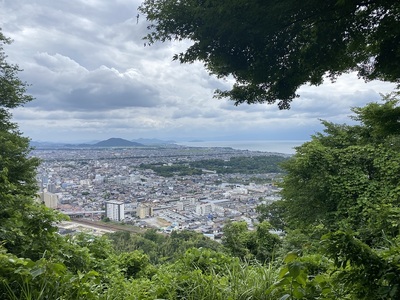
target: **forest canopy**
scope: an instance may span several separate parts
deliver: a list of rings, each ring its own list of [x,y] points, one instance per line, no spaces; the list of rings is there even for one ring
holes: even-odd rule
[[[400,123],[400,109],[398,99],[387,96],[383,104],[371,103],[366,106],[352,109],[357,114],[353,117],[360,121],[360,125],[342,125],[324,121],[325,129],[323,133],[318,133],[308,142],[297,148],[296,154],[283,164],[283,168],[287,173],[282,184],[282,195],[283,199],[279,205],[281,217],[285,220],[288,227],[292,229],[307,228],[314,226],[322,225],[332,231],[340,229],[350,231],[361,240],[371,246],[382,245],[389,239],[393,239],[399,236],[400,230],[398,221],[400,217],[399,209],[400,161],[400,141],[399,137]]]
[[[235,173],[246,174],[254,174],[277,173],[284,171],[279,166],[279,164],[287,159],[286,157],[279,155],[269,155],[265,156],[243,157],[233,157],[228,160],[216,159],[210,159],[183,163],[179,163],[172,165],[165,165],[161,163],[149,164],[141,164],[140,167],[150,169],[162,176],[169,177],[173,176],[175,173],[181,176],[188,175],[201,175],[204,169],[214,171],[219,174],[231,174]]]
[[[194,43],[184,52],[178,53],[173,58],[183,63],[190,63],[201,60],[210,73],[222,78],[233,76],[236,82],[231,90],[216,90],[216,96],[230,98],[237,105],[243,103],[276,103],[282,109],[289,108],[292,100],[298,96],[296,92],[302,84],[320,85],[326,76],[333,80],[343,73],[354,71],[366,81],[376,79],[399,83],[400,75],[400,2],[392,0],[365,1],[361,0],[333,0],[319,1],[315,0],[299,1],[291,0],[277,1],[265,0],[261,1],[225,0],[145,0],[139,9],[148,19],[150,32],[145,39],[150,43],[188,39]]]

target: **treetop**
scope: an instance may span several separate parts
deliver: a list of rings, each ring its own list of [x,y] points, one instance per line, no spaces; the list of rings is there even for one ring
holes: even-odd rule
[[[292,0],[276,1],[268,0],[258,1],[228,0],[145,0],[139,9],[148,18],[150,32],[145,38],[149,43],[188,39],[194,43],[184,52],[178,53],[173,58],[183,63],[190,63],[197,60],[202,61],[211,74],[221,77],[233,76],[236,81],[232,89],[227,91],[217,90],[215,96],[231,98],[237,105],[243,103],[276,103],[282,109],[287,109],[294,98],[298,97],[297,90],[303,84],[320,85],[327,76],[333,80],[341,74],[354,71],[366,81],[376,79],[400,83],[400,2],[391,0],[366,1],[362,0],[333,0],[319,1],[315,0],[299,1]]]

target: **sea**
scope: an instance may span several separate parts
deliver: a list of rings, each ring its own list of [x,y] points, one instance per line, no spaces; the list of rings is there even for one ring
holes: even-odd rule
[[[295,147],[299,146],[306,142],[306,140],[248,140],[244,141],[196,141],[180,142],[176,144],[193,147],[229,147],[234,149],[243,150],[257,151],[272,152],[288,154],[293,154],[296,152]]]

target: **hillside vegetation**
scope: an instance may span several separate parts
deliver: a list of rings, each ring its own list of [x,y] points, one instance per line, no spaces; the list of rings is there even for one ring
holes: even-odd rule
[[[287,159],[286,157],[278,155],[264,155],[266,156],[242,157],[233,157],[228,160],[216,159],[212,159],[181,163],[176,163],[172,165],[165,165],[160,163],[152,164],[141,164],[140,167],[146,169],[150,169],[157,173],[159,176],[170,177],[176,175],[182,176],[189,175],[202,175],[204,169],[208,171],[213,171],[219,174],[232,174],[236,173],[245,174],[255,174],[278,173],[283,171],[279,164]]]

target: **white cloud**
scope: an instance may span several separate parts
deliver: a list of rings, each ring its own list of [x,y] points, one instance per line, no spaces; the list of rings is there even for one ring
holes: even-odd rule
[[[350,107],[363,105],[368,102],[377,101],[380,93],[390,92],[394,86],[380,82],[363,83],[350,73],[340,77],[335,84],[329,82],[317,87],[304,86],[299,91],[301,97],[294,100],[290,110],[282,111],[275,105],[260,104],[235,106],[228,100],[212,99],[215,88],[229,89],[232,84],[232,78],[221,80],[209,75],[201,63],[182,65],[172,59],[173,53],[182,52],[191,44],[187,41],[156,44],[150,47],[144,45],[147,23],[144,16],[136,17],[141,0],[120,0],[116,1],[96,0],[69,1],[65,0],[0,1],[0,25],[4,34],[14,39],[14,43],[5,49],[11,62],[18,63],[24,70],[20,77],[33,85],[28,89],[36,98],[33,102],[14,111],[14,117],[25,134],[37,140],[84,140],[103,139],[115,136],[127,138],[151,137],[166,138],[224,138],[304,139],[321,129],[319,118],[341,123],[349,121]]]

